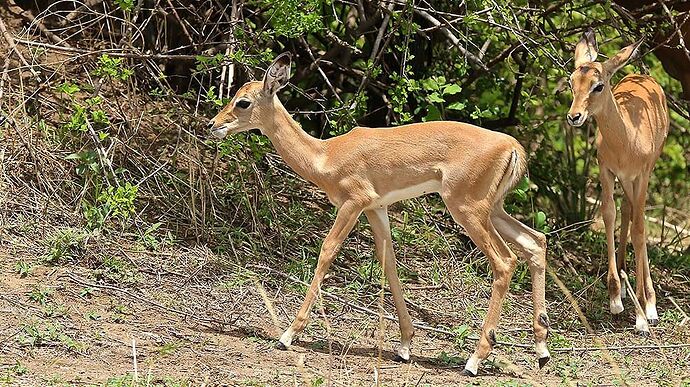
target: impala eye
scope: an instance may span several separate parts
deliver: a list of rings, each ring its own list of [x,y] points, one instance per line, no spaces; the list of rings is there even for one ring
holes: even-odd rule
[[[600,83],[593,88],[592,92],[598,93],[603,91],[604,85],[603,83]]]
[[[235,106],[242,109],[245,109],[249,107],[251,103],[250,101],[245,99],[241,99],[236,102]]]

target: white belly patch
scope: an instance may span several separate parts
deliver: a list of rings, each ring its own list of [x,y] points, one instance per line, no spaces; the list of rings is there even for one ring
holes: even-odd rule
[[[374,201],[370,207],[384,207],[402,200],[413,198],[434,192],[439,192],[441,188],[441,182],[434,180],[429,180],[429,181],[401,189],[388,192]]]

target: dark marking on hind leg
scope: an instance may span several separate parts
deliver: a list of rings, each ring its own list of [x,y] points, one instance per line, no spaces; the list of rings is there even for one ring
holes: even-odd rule
[[[497,342],[494,330],[492,328],[488,333],[488,339],[491,346],[493,347],[495,346]]]
[[[548,316],[544,313],[540,313],[538,320],[538,323],[543,327],[547,329],[547,333],[546,337],[548,340],[548,338],[550,334],[550,322]]]

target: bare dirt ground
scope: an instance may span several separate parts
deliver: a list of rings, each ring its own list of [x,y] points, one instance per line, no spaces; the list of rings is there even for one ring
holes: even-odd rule
[[[313,314],[309,327],[289,351],[274,350],[274,341],[299,307],[303,291],[296,282],[251,264],[245,269],[228,265],[204,247],[153,252],[138,251],[122,243],[106,242],[103,236],[93,236],[79,258],[53,265],[35,265],[24,279],[17,271],[17,262],[33,261],[42,248],[22,238],[5,239],[0,257],[0,311],[2,315],[1,380],[10,385],[130,385],[135,372],[134,351],[139,385],[376,385],[560,385],[677,385],[690,382],[690,334],[687,321],[683,324],[668,297],[675,296],[687,311],[687,301],[675,289],[660,297],[661,324],[653,330],[654,338],[640,338],[632,332],[634,317],[628,309],[626,318],[613,322],[604,309],[601,278],[583,286],[574,296],[594,327],[594,334],[588,334],[571,306],[550,281],[549,310],[554,331],[549,341],[553,359],[543,370],[539,370],[532,349],[508,345],[498,346],[475,379],[460,375],[465,359],[471,352],[475,341],[458,342],[451,336],[417,328],[410,365],[392,361],[398,337],[397,325],[388,321],[380,324],[379,315],[359,312],[343,302],[326,297]],[[406,295],[411,302],[414,321],[446,329],[466,324],[475,336],[488,299],[489,281],[467,281],[460,288],[445,280],[442,287],[408,285]],[[531,346],[529,290],[517,289],[509,294],[500,327],[499,341]],[[354,304],[377,311],[379,299],[375,285],[361,295],[346,290],[346,271],[338,269],[328,281],[327,290]],[[122,267],[119,283],[106,278],[113,268],[90,267],[94,254],[110,254]],[[385,311],[392,312],[391,300],[385,296]],[[620,347],[607,350],[584,350],[600,346]],[[680,348],[658,348],[669,344],[686,344]],[[450,262],[449,274],[455,276]]]

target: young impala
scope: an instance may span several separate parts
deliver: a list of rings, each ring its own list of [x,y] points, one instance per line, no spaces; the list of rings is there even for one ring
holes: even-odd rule
[[[507,214],[503,208],[503,197],[525,173],[525,152],[519,143],[511,136],[456,122],[434,122],[406,125],[393,128],[356,128],[344,135],[325,140],[311,138],[291,116],[276,97],[276,92],[287,84],[290,74],[291,55],[284,53],[277,57],[268,69],[262,82],[250,82],[242,86],[228,105],[210,121],[209,128],[216,137],[257,128],[268,137],[286,163],[300,175],[322,189],[338,210],[335,222],[322,244],[314,277],[301,308],[292,324],[280,338],[277,347],[284,350],[291,345],[294,336],[304,329],[324,277],[339,251],[341,245],[363,211],[372,227],[377,255],[389,284],[399,320],[401,343],[398,353],[398,360],[409,361],[413,330],[397,273],[387,210],[389,205],[398,201],[434,192],[439,192],[455,221],[461,224],[474,242],[487,256],[494,274],[494,280],[488,309],[477,348],[465,366],[465,374],[476,375],[480,361],[487,357],[496,341],[495,332],[503,301],[518,259],[504,241],[511,242],[523,258],[527,260],[532,275],[533,323],[539,365],[543,366],[550,358],[546,343],[549,323],[545,308],[545,265],[546,241],[544,235],[524,225]]]
[[[669,117],[664,92],[656,81],[648,75],[628,74],[612,89],[610,85],[611,76],[626,64],[635,54],[640,45],[641,41],[624,48],[605,62],[595,62],[598,52],[594,33],[591,29],[584,33],[575,50],[575,70],[570,77],[573,94],[573,101],[566,120],[573,126],[581,126],[590,115],[594,117],[598,127],[596,143],[602,191],[602,204],[601,209],[606,231],[608,260],[608,286],[611,314],[620,314],[624,309],[622,299],[625,295],[624,285],[620,282],[619,271],[626,268],[625,258],[629,227],[632,220],[631,237],[635,255],[636,283],[636,295],[643,310],[636,310],[636,331],[643,335],[649,335],[649,323],[653,325],[658,322],[655,293],[650,273],[646,247],[644,212],[648,183],[656,161],[660,155],[669,127]],[[617,258],[615,253],[614,234],[616,211],[614,199],[614,178],[617,178],[623,189],[624,194],[621,207],[621,228],[619,248]]]

